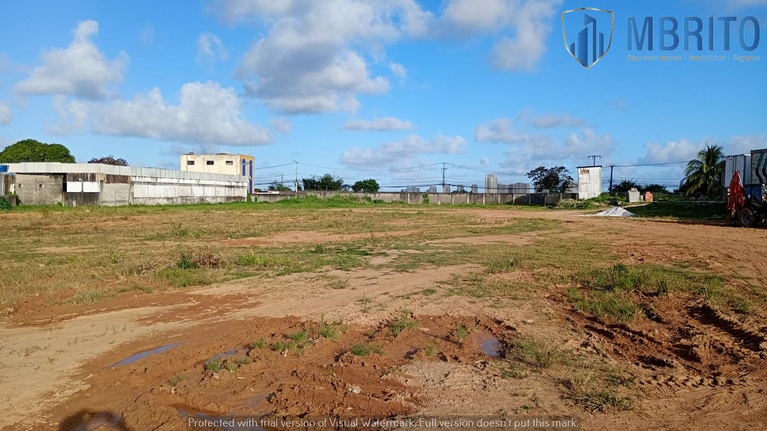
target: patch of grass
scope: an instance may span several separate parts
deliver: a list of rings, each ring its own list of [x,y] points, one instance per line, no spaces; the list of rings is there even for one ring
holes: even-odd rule
[[[221,359],[219,358],[212,358],[205,362],[204,366],[205,370],[211,371],[215,373],[219,371],[223,368],[223,364]]]
[[[598,291],[586,296],[579,290],[574,287],[570,287],[566,292],[566,296],[576,309],[599,316],[611,318],[615,320],[624,322],[629,321],[636,317],[642,308],[632,301],[625,292],[604,292]]]
[[[272,350],[275,351],[279,352],[293,350],[297,348],[297,344],[295,342],[291,341],[292,342],[276,341],[272,346]]]
[[[464,342],[468,336],[468,330],[464,323],[463,322],[459,322],[456,327],[455,334],[456,339],[461,346]]]
[[[513,339],[506,343],[503,353],[504,358],[518,361],[539,369],[548,368],[564,359],[564,353],[557,347],[547,342],[530,337]]]
[[[432,288],[427,288],[421,291],[422,295],[427,296],[429,296],[434,294],[438,291],[436,289]]]
[[[206,270],[200,268],[194,269],[166,268],[156,272],[157,278],[176,288],[213,284],[213,280]]]
[[[192,256],[188,254],[182,254],[180,258],[176,263],[176,267],[182,269],[193,269],[198,268],[198,264],[197,264]]]
[[[253,362],[248,358],[238,358],[234,361],[237,366],[247,365]]]
[[[187,375],[183,374],[173,376],[169,381],[169,384],[173,387],[175,387],[180,383],[188,378]]]
[[[309,339],[309,331],[305,329],[292,333],[290,333],[286,334],[286,338],[296,342],[296,343],[301,344],[306,343]]]
[[[251,342],[249,346],[252,349],[261,349],[266,348],[267,344],[265,340],[262,337]]]
[[[317,331],[319,335],[325,338],[330,339],[336,339],[339,337],[340,333],[346,330],[346,328],[343,324],[343,320],[342,319],[332,322],[326,322],[323,315],[318,326]]]
[[[510,259],[504,260],[493,261],[489,263],[487,269],[489,273],[494,274],[506,272],[511,271],[518,267],[520,262],[519,257],[514,256]]]
[[[124,287],[117,290],[117,293],[121,293],[133,291],[142,291],[145,293],[153,293],[153,289],[151,287],[134,284],[135,285],[133,285],[129,287]]]
[[[110,294],[105,292],[94,290],[84,290],[79,292],[78,292],[67,300],[64,302],[72,304],[94,304],[107,297],[111,296]]]
[[[724,202],[720,203],[713,203],[707,202],[703,203],[692,201],[663,201],[661,202],[653,202],[645,205],[635,206],[628,208],[635,216],[642,217],[649,217],[700,220],[723,220],[726,210]]]
[[[391,321],[388,326],[390,332],[392,336],[396,337],[403,331],[407,330],[411,330],[417,328],[417,321],[411,318],[411,314],[409,310],[401,310],[399,317]]]
[[[436,349],[436,345],[432,343],[428,343],[425,348],[425,354],[430,357],[434,356],[437,352]]]
[[[620,396],[609,390],[605,389],[599,390],[592,390],[578,394],[573,397],[575,403],[593,412],[599,411],[616,410],[631,410],[633,405],[630,399]]]
[[[350,351],[353,355],[362,357],[367,355],[371,353],[380,354],[384,354],[380,347],[374,344],[359,344],[351,346]]]

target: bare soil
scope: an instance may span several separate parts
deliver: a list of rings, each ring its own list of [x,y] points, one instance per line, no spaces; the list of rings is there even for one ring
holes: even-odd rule
[[[128,292],[91,304],[51,304],[41,299],[27,299],[3,315],[0,330],[0,396],[5,406],[0,425],[9,430],[186,429],[189,417],[282,416],[320,415],[392,417],[414,415],[567,415],[579,417],[584,429],[767,430],[767,324],[763,309],[748,315],[725,313],[690,295],[671,295],[645,318],[629,323],[616,323],[574,310],[562,297],[565,286],[553,285],[499,307],[474,297],[448,294],[446,282],[481,269],[474,265],[455,265],[396,272],[373,268],[296,274],[269,278],[249,278],[197,288],[159,293]],[[573,238],[597,238],[625,263],[675,264],[726,277],[740,289],[764,292],[767,276],[767,230],[751,230],[712,225],[585,217],[573,212],[543,212],[454,209],[495,227],[521,216],[561,220],[568,229],[561,232],[455,238],[448,242],[472,244],[498,242],[521,248],[541,235],[553,235],[564,243]],[[620,389],[635,402],[632,409],[592,412],[575,403],[566,381],[571,370],[561,366],[561,380],[533,373],[524,378],[508,378],[509,359],[485,347],[529,336],[545,339],[567,351],[589,353],[632,376],[633,385]],[[238,239],[234,245],[346,241],[371,235],[318,233],[309,241],[303,233],[285,233],[268,238]],[[535,282],[535,272],[513,271],[497,275],[499,280]],[[416,324],[394,336],[389,325],[404,314]],[[274,344],[291,342],[290,335],[306,330],[307,339],[290,349],[273,349]],[[342,318],[336,339],[321,336],[318,328]],[[222,354],[221,365],[232,370],[207,370],[205,362]],[[411,235],[417,229],[374,233],[378,236]],[[330,286],[328,276],[347,280],[342,289]],[[373,349],[362,357],[351,353],[359,345]],[[133,362],[115,365],[135,354],[146,354]],[[458,325],[467,328],[467,336],[459,340]],[[374,256],[374,265],[386,262],[387,256]],[[404,252],[391,249],[388,259]],[[249,347],[262,338],[263,347]]]

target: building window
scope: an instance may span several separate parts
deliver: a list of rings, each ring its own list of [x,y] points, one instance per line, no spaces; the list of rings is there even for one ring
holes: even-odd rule
[[[196,163],[192,160],[188,160],[187,163],[187,165],[193,165]]]
[[[233,161],[229,160],[227,162],[226,160],[226,165],[233,165]]]
[[[206,160],[206,165],[214,165],[214,161],[210,160],[208,160],[207,162]]]

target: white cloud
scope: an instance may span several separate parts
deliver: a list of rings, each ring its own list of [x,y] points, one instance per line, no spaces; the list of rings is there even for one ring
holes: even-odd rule
[[[696,158],[698,152],[703,149],[708,145],[718,145],[723,147],[723,151],[726,155],[741,154],[748,154],[751,150],[758,149],[767,148],[767,134],[754,134],[750,135],[734,135],[723,142],[718,142],[711,138],[706,138],[699,142],[690,142],[689,140],[682,138],[677,141],[670,141],[663,145],[648,143],[645,144],[646,154],[638,160],[638,163],[668,163],[689,161]]]
[[[425,34],[431,14],[422,10],[414,0],[383,0],[379,1],[343,0],[328,1],[296,0],[277,5],[267,1],[244,2],[240,0],[221,0],[216,3],[219,8],[219,16],[230,22],[256,17],[263,19],[267,29],[266,36],[256,40],[242,58],[236,73],[237,78],[245,82],[246,95],[263,100],[268,107],[290,114],[356,110],[359,106],[357,94],[381,94],[390,90],[387,78],[372,76],[365,58],[366,52],[380,59],[383,47],[405,36]]]
[[[10,108],[6,103],[0,102],[0,125],[6,125],[11,123],[13,118],[12,113]]]
[[[123,72],[129,62],[127,54],[121,51],[115,60],[107,60],[90,38],[98,32],[98,25],[96,21],[89,20],[80,23],[75,31],[73,40],[67,49],[54,48],[42,53],[43,64],[33,69],[27,79],[17,84],[16,89],[20,94],[49,95],[69,95],[94,100],[105,99],[108,95],[108,85],[123,81]]]
[[[216,61],[226,61],[229,57],[228,51],[220,39],[215,35],[211,33],[203,33],[199,35],[197,43],[198,50],[197,57],[197,62],[207,62],[212,63]]]
[[[413,124],[409,121],[405,121],[392,117],[379,117],[370,121],[357,119],[358,120],[350,120],[343,126],[343,130],[379,131],[408,130],[413,130],[414,128]]]
[[[152,45],[156,42],[154,29],[152,25],[149,24],[142,29],[141,30],[139,36],[139,42],[144,45]]]
[[[292,123],[284,119],[277,118],[273,119],[270,119],[269,122],[270,129],[280,134],[285,135],[289,134],[292,128]]]
[[[407,77],[407,71],[403,65],[398,63],[390,63],[389,65],[389,69],[391,70],[393,74],[403,79]]]
[[[269,131],[251,123],[242,118],[240,102],[233,88],[223,88],[216,82],[193,82],[182,85],[179,105],[172,105],[165,101],[159,89],[155,88],[148,93],[138,95],[131,101],[117,101],[93,110],[92,127],[94,132],[110,135],[135,136],[186,143],[239,146],[268,144],[272,140]]]
[[[475,140],[479,142],[510,144],[504,159],[499,165],[510,173],[521,176],[536,166],[545,165],[572,165],[585,164],[589,154],[599,154],[606,158],[610,156],[618,147],[619,143],[608,134],[597,134],[593,129],[585,127],[576,132],[568,133],[559,143],[554,137],[544,134],[536,133],[532,134],[521,131],[514,130],[512,120],[508,118],[500,118],[483,123],[476,129]],[[547,119],[541,123],[546,127],[553,122]]]
[[[78,100],[67,100],[66,96],[58,95],[53,98],[53,107],[57,114],[58,118],[58,123],[44,125],[44,130],[49,133],[60,135],[67,135],[81,132],[87,129],[87,122],[90,110],[90,103]]]
[[[410,135],[400,140],[390,142],[371,148],[365,148],[353,147],[343,152],[340,157],[341,163],[354,167],[373,166],[396,168],[408,167],[417,164],[415,159],[418,155],[427,154],[458,154],[464,151],[466,143],[465,139],[459,136],[449,136],[439,135],[428,141],[417,135]]]
[[[683,138],[681,140],[668,142],[664,145],[660,145],[649,143],[645,143],[646,155],[639,159],[639,163],[663,163],[683,161],[693,159],[699,150],[703,148],[704,144],[700,143],[693,143]]]
[[[495,43],[490,55],[492,65],[500,70],[521,71],[534,71],[546,50],[546,41],[552,29],[551,23],[562,0],[449,0],[442,17],[449,33],[457,32],[470,35],[475,34],[498,34],[503,36]]]
[[[569,113],[561,114],[549,114],[538,116],[531,115],[526,110],[517,117],[529,125],[539,128],[553,128],[566,127],[571,128],[584,127],[586,123],[585,119],[576,118]]]
[[[521,143],[530,139],[530,135],[517,131],[513,130],[513,123],[511,119],[507,118],[501,118],[485,122],[478,126],[475,133],[475,141],[480,142],[505,143]]]

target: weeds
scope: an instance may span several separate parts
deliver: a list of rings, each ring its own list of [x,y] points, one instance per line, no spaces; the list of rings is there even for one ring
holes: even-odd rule
[[[401,310],[399,317],[389,323],[388,327],[390,332],[392,336],[396,337],[403,331],[407,330],[411,330],[417,328],[417,321],[412,319],[410,311],[406,310]]]
[[[564,358],[563,352],[556,347],[548,343],[531,337],[515,339],[507,343],[503,352],[504,358],[516,360],[539,369],[547,368],[560,361]]]
[[[576,404],[580,405],[586,409],[592,411],[605,411],[609,409],[622,410],[631,410],[633,406],[630,400],[627,398],[619,396],[611,391],[606,389],[600,390],[592,390],[575,395],[573,398]]]
[[[455,333],[456,340],[458,341],[459,345],[463,346],[463,344],[466,339],[468,335],[468,331],[466,326],[465,326],[463,322],[459,322],[457,325]]]
[[[181,375],[176,375],[172,377],[169,381],[170,386],[175,388],[177,385],[188,378],[186,374],[179,374]]]
[[[367,355],[371,353],[380,354],[384,354],[380,347],[374,344],[359,344],[357,345],[353,345],[350,349],[350,351],[353,355],[362,357]]]
[[[260,338],[254,341],[249,344],[250,349],[262,349],[266,347],[267,345],[266,341],[262,338]]]

